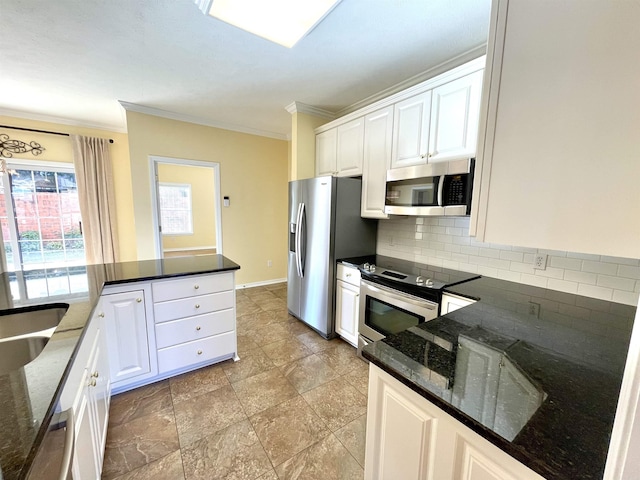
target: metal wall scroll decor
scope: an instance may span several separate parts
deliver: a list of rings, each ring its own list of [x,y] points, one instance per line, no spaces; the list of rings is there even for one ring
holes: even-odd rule
[[[34,141],[29,142],[29,143],[18,140],[12,139],[6,134],[0,134],[0,157],[11,158],[15,154],[20,154],[29,152],[35,156],[39,155],[46,149],[38,143]]]

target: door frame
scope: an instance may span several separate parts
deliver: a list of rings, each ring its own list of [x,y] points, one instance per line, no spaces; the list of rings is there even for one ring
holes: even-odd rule
[[[164,258],[162,243],[162,235],[160,231],[160,213],[158,185],[158,164],[168,164],[209,168],[214,169],[214,209],[216,217],[216,254],[223,254],[221,206],[220,165],[218,162],[213,162],[149,155],[149,166],[151,186],[152,225],[154,233],[156,254],[156,258]]]

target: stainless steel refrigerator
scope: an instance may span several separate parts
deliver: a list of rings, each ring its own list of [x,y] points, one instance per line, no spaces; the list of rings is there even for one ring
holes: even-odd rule
[[[375,254],[377,226],[377,221],[360,218],[361,179],[326,176],[289,182],[289,242],[287,299],[289,312],[325,337],[330,338],[335,335],[334,321],[335,313],[335,272],[337,259]]]

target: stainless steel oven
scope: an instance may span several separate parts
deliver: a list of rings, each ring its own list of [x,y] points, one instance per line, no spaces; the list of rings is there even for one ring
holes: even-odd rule
[[[436,318],[438,313],[438,303],[404,293],[395,289],[362,279],[360,291],[359,337],[359,350],[369,342],[379,340],[391,334],[400,332],[410,327]]]

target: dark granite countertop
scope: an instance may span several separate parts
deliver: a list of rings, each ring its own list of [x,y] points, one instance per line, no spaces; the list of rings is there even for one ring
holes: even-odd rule
[[[13,480],[25,478],[55,410],[65,381],[88,320],[104,286],[173,277],[237,270],[241,267],[221,254],[151,260],[20,272],[9,272],[0,274],[0,312],[19,307],[56,303],[69,303],[69,308],[40,355],[22,368],[0,375],[0,479]]]
[[[547,479],[602,479],[636,307],[484,277],[444,289],[444,291],[478,300],[478,302],[364,347],[363,356],[494,444]],[[509,386],[517,386],[517,390],[527,394],[509,395]],[[495,367],[480,367],[484,362]],[[503,371],[509,371],[510,375],[501,376]]]

